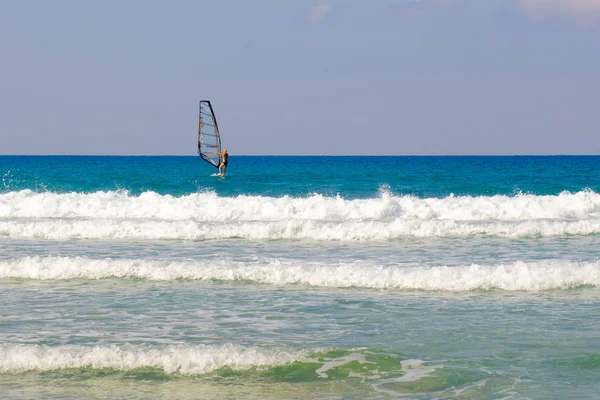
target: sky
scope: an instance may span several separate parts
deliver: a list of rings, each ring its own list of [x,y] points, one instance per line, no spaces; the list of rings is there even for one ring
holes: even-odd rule
[[[493,155],[600,154],[600,0],[211,0],[112,0],[96,1],[64,0],[0,0],[0,154],[147,155],[195,155],[199,100],[210,99],[216,113],[224,146],[233,155]]]

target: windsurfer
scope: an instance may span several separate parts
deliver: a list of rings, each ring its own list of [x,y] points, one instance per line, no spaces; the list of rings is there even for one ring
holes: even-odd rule
[[[214,152],[221,157],[221,161],[218,167],[219,171],[219,175],[224,176],[226,172],[228,161],[228,153],[226,149],[225,149],[221,152]]]

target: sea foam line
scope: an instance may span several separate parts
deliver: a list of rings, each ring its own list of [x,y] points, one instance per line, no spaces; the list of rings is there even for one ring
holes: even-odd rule
[[[0,373],[20,373],[28,371],[47,371],[71,368],[81,368],[90,367],[96,369],[108,368],[123,371],[141,368],[158,368],[169,374],[176,373],[185,375],[196,374],[205,374],[226,367],[236,370],[245,370],[253,368],[265,368],[287,364],[303,358],[306,352],[299,350],[268,349],[257,347],[244,347],[232,344],[218,345],[148,346],[110,346],[106,347],[64,346],[53,347],[34,345],[20,345],[0,344]]]
[[[41,257],[36,256],[0,261],[0,279],[66,280],[75,279],[105,279],[109,278],[140,279],[156,281],[196,280],[247,281],[263,284],[278,285],[307,285],[319,287],[390,289],[446,291],[463,291],[497,289],[509,291],[534,291],[573,288],[586,285],[600,287],[600,261],[580,262],[564,260],[548,260],[492,265],[435,266],[407,265],[387,266],[361,262],[342,263],[306,262],[292,260],[268,259],[246,262],[228,260],[210,261],[167,261],[135,259],[99,259],[60,257]]]
[[[300,239],[324,241],[384,241],[412,237],[459,237],[484,235],[509,238],[530,237],[555,237],[573,235],[591,235],[600,234],[600,219],[594,219],[570,221],[554,220],[502,221],[398,220],[388,222],[376,221],[332,221],[290,220],[271,222],[258,221],[209,223],[193,221],[125,220],[110,220],[94,219],[90,220],[60,219],[38,220],[0,220],[0,236],[19,239],[38,239],[61,240],[84,239],[121,240],[198,240],[231,239],[260,240]]]
[[[306,198],[249,196],[221,197],[214,193],[197,193],[179,197],[148,192],[133,197],[126,192],[67,193],[61,194],[48,192],[40,193],[24,190],[0,194],[0,236],[15,238],[63,240],[79,239],[186,240],[200,240],[241,238],[250,240],[295,239],[354,241],[359,240],[390,240],[406,237],[449,237],[483,235],[503,237],[540,237],[574,235],[592,235],[600,233],[600,195],[590,190],[573,193],[564,192],[555,196],[540,196],[532,195],[429,198],[422,199],[411,196],[395,196],[383,191],[379,198],[353,200],[315,195]]]
[[[391,222],[399,219],[414,220],[488,221],[492,220],[517,221],[544,219],[579,220],[600,219],[600,194],[587,189],[576,193],[564,192],[557,195],[537,195],[521,194],[514,196],[497,195],[493,196],[450,196],[443,198],[419,198],[412,196],[397,196],[383,190],[378,198],[348,200],[338,196],[332,197],[315,194],[307,197],[274,197],[241,195],[234,197],[222,197],[213,192],[196,193],[183,196],[161,195],[151,191],[134,196],[125,191],[103,191],[92,193],[72,193],[34,192],[30,190],[0,193],[0,218],[43,218],[171,220],[175,221],[188,220],[210,222],[246,222],[259,221],[266,222],[294,220],[344,222],[361,220]]]

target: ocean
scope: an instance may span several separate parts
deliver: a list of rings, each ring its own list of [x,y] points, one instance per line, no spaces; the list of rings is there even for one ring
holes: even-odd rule
[[[211,176],[218,171],[197,157],[0,156],[0,399],[187,399],[594,399],[600,392],[600,156],[503,157],[333,157],[231,156],[226,178]]]

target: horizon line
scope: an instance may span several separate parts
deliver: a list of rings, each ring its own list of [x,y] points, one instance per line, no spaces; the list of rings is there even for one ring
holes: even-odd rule
[[[234,154],[229,156],[236,157],[567,157],[571,156],[578,157],[584,156],[595,157],[600,156],[600,154],[560,154],[555,154],[383,154],[379,155],[375,154],[348,154],[344,155],[334,154]],[[194,154],[190,155],[172,154],[0,154],[0,157],[199,157]]]

